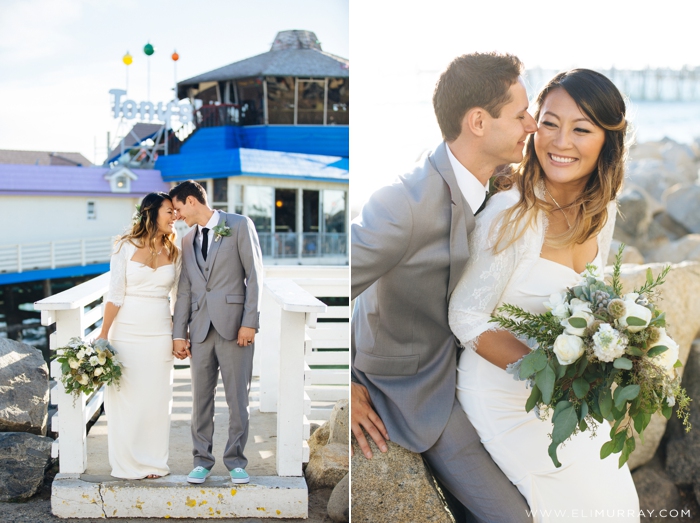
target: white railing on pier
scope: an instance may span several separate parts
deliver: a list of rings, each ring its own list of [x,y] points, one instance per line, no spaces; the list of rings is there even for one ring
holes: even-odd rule
[[[290,279],[305,291],[323,301],[341,303],[337,305],[329,305],[325,311],[317,316],[318,320],[315,328],[307,324],[305,338],[304,365],[305,401],[310,404],[310,420],[328,420],[333,404],[340,399],[347,399],[349,395],[350,334],[349,329],[349,268],[324,266],[266,266],[266,282],[278,278]],[[284,336],[279,331],[279,309],[267,291],[263,297],[261,312],[261,330],[258,338],[255,369],[260,377],[260,408],[262,412],[279,412],[279,400],[282,396],[277,386],[280,370],[285,368],[281,362],[283,352],[289,349]]]
[[[19,273],[32,270],[53,269],[61,267],[80,266],[109,262],[114,240],[114,237],[109,237],[88,238],[47,242],[4,245],[0,246],[0,273]]]
[[[302,476],[302,463],[308,461],[308,449],[310,402],[304,391],[305,377],[304,353],[307,346],[307,330],[315,327],[318,316],[328,312],[328,307],[292,280],[284,278],[266,278],[264,296],[272,315],[265,315],[265,325],[256,343],[259,352],[276,354],[277,375],[275,387],[279,398],[274,410],[278,412],[277,419],[277,472],[279,476]],[[99,331],[96,325],[102,318],[103,308],[101,302],[108,290],[109,272],[89,281],[35,303],[35,308],[41,311],[43,326],[56,325],[56,330],[50,337],[50,350],[65,346],[72,336],[90,340],[95,338]],[[102,389],[89,399],[82,395],[76,399],[65,391],[60,381],[61,367],[55,360],[51,365],[51,375],[57,381],[51,392],[52,403],[58,405],[58,412],[52,417],[51,428],[58,436],[52,449],[52,455],[59,458],[60,473],[82,474],[87,468],[87,443],[86,424],[103,404]],[[277,344],[272,350],[264,345],[268,343]],[[269,379],[270,373],[264,371],[265,378]],[[266,367],[267,361],[263,360],[262,368]]]

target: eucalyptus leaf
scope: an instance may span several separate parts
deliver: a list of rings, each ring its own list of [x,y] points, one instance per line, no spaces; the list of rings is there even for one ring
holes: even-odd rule
[[[679,359],[674,363],[673,367],[676,368],[682,367],[683,365],[680,359]]]
[[[561,463],[558,460],[556,451],[557,449],[558,443],[553,442],[548,446],[548,451],[549,455],[552,460],[552,461],[557,468],[561,467]]]
[[[661,345],[657,345],[653,347],[647,352],[647,357],[652,358],[661,354],[669,349],[667,346]]]
[[[582,432],[587,430],[588,428],[587,421],[586,423],[585,419],[581,419],[578,426],[579,426],[579,430]]]
[[[587,323],[585,319],[583,318],[575,317],[571,317],[568,319],[568,323],[574,328],[579,329],[585,328],[587,327]]]
[[[668,406],[664,401],[664,403],[661,410],[662,410],[662,414],[667,420],[670,419],[672,412],[672,407]]]
[[[569,406],[564,406],[554,422],[552,434],[552,441],[558,443],[564,442],[574,431],[578,423],[578,418],[576,414],[576,411],[572,404],[567,405]]]
[[[628,316],[630,317],[627,317],[626,322],[629,326],[646,326],[647,322],[644,320],[640,318],[632,316]]]
[[[626,437],[626,431],[622,431],[615,434],[613,438],[613,453],[619,452],[623,449]]]
[[[576,374],[580,376],[582,376],[588,365],[588,360],[585,354],[579,359],[580,360],[576,364]]]
[[[542,394],[542,401],[548,405],[551,401],[554,388],[556,375],[551,363],[547,365],[540,371],[536,375],[535,382]]]
[[[612,440],[603,444],[602,448],[601,446],[600,457],[601,459],[605,459],[607,457],[612,453],[613,449],[613,442]]]
[[[640,391],[640,386],[637,384],[632,384],[625,387],[620,387],[616,390],[615,399],[615,407],[619,409],[623,406],[626,402],[636,398]]]
[[[581,404],[579,419],[580,421],[584,421],[584,419],[588,414],[589,409],[588,407],[588,403],[584,400]]]
[[[573,381],[572,386],[575,394],[579,399],[583,399],[590,390],[590,384],[584,378],[578,378]]]
[[[523,358],[520,368],[520,372],[519,372],[521,380],[525,380],[534,374],[542,370],[546,366],[548,361],[547,356],[542,350],[536,350],[531,352]]]
[[[628,346],[626,350],[627,353],[633,356],[644,356],[644,353],[645,354],[643,350],[637,347],[632,346]]]
[[[615,368],[627,370],[631,370],[633,366],[633,362],[628,359],[624,357],[621,357],[614,360],[613,365]]]
[[[526,412],[530,412],[541,399],[542,395],[540,389],[535,385],[534,385],[526,403]]]

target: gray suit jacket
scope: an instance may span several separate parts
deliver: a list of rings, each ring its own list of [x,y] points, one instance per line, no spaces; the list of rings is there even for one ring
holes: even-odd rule
[[[351,350],[353,380],[366,386],[376,409],[394,442],[415,452],[422,452],[431,447],[442,433],[454,405],[458,345],[448,325],[448,300],[462,273],[469,255],[467,236],[474,226],[474,216],[459,188],[443,143],[416,168],[390,185],[375,192],[351,227],[351,264],[352,296],[357,298],[353,314]]]
[[[237,214],[221,213],[220,225],[224,223],[230,228],[231,234],[220,238],[211,245],[203,272],[198,266],[195,253],[196,226],[182,239],[182,252],[183,260],[174,312],[173,338],[186,338],[188,324],[190,341],[200,343],[205,339],[211,323],[220,335],[227,340],[237,339],[239,327],[244,326],[259,329],[259,314],[261,303],[263,270],[262,257],[256,230],[250,219]]]

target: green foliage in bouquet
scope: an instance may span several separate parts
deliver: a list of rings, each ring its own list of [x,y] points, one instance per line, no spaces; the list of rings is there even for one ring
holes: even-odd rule
[[[97,390],[104,384],[109,385],[113,384],[117,385],[121,376],[121,367],[115,355],[115,351],[106,339],[98,339],[88,343],[79,338],[75,337],[70,339],[68,345],[57,349],[51,359],[57,361],[61,364],[62,374],[60,379],[67,393],[71,393],[77,398],[81,393],[90,394]]]
[[[623,246],[618,251],[610,286],[596,275],[597,267],[589,265],[580,284],[560,294],[553,294],[545,305],[550,311],[543,314],[532,314],[516,306],[505,304],[491,320],[516,335],[536,342],[536,348],[519,361],[515,369],[519,378],[530,383],[531,393],[526,403],[526,410],[550,415],[553,426],[548,454],[558,468],[557,448],[574,434],[597,428],[592,420],[602,423],[604,419],[611,423],[610,438],[601,448],[601,460],[613,453],[620,453],[619,467],[623,466],[635,448],[635,431],[643,443],[643,434],[654,413],[659,412],[668,419],[671,415],[673,406],[677,404],[677,414],[689,432],[689,399],[675,370],[682,365],[678,357],[680,348],[666,333],[665,315],[653,303],[657,297],[656,288],[663,284],[671,266],[666,266],[655,280],[649,268],[644,285],[633,293],[623,295],[620,274]]]

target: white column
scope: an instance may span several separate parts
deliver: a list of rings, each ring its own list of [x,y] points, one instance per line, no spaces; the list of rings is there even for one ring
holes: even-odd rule
[[[87,469],[86,403],[86,397],[82,393],[74,402],[74,396],[66,393],[61,382],[57,378],[57,386],[56,395],[59,417],[59,467],[61,473],[82,473]],[[56,347],[66,346],[71,337],[83,337],[83,309],[81,307],[76,309],[62,310],[55,310],[56,324]],[[54,374],[54,378],[60,376],[60,367],[56,364],[58,374]]]
[[[276,458],[277,472],[279,476],[302,476],[304,397],[304,346],[306,314],[281,310],[280,335],[282,342],[280,353],[280,366],[279,393],[277,417],[277,453]]]
[[[260,379],[260,412],[277,412],[277,408],[280,361],[280,336],[281,308],[266,289],[263,293],[260,318],[260,330],[256,340],[256,353],[260,355],[259,375]]]

